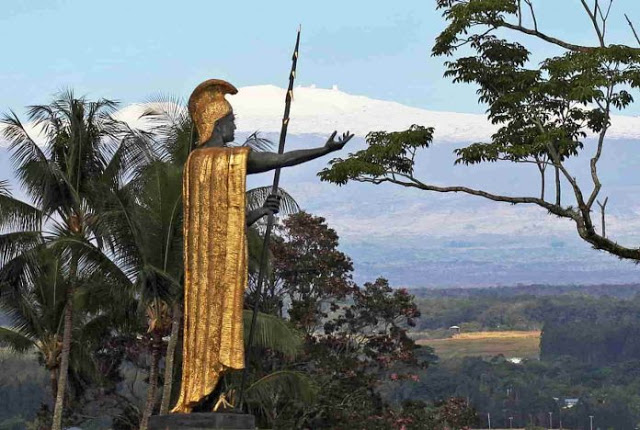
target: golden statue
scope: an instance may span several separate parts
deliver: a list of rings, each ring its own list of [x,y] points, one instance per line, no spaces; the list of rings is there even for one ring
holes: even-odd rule
[[[347,132],[335,142],[335,130],[323,147],[292,151],[283,154],[253,151],[248,147],[229,147],[225,145],[234,139],[235,122],[231,105],[225,98],[225,94],[237,94],[237,89],[227,81],[212,79],[199,84],[190,96],[188,108],[198,134],[198,146],[189,156],[184,168],[183,183],[184,237],[184,325],[182,379],[179,399],[172,413],[189,413],[200,401],[214,390],[222,373],[228,369],[242,369],[244,365],[243,320],[243,302],[247,279],[247,253],[246,228],[262,217],[277,212],[279,207],[279,197],[270,195],[262,208],[246,213],[246,175],[299,164],[340,149],[354,136]]]

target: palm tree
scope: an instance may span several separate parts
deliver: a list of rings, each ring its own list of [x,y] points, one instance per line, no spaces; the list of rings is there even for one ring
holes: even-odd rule
[[[39,252],[39,258],[28,258],[9,266],[5,265],[0,275],[0,308],[9,318],[11,325],[7,328],[0,328],[0,340],[16,352],[23,353],[36,349],[43,359],[44,364],[50,376],[52,395],[55,402],[59,375],[61,345],[60,338],[60,329],[62,325],[67,282],[59,268],[60,263],[51,252],[44,249]]]
[[[100,223],[101,231],[113,246],[114,257],[123,271],[134,280],[139,312],[146,314],[151,353],[151,361],[147,399],[141,422],[141,429],[146,428],[155,403],[157,387],[159,364],[163,339],[171,325],[170,304],[174,302],[180,288],[180,279],[182,268],[181,231],[181,170],[157,158],[139,171],[133,179],[105,198],[105,208]]]
[[[21,254],[45,241],[54,242],[68,275],[68,284],[64,301],[64,312],[57,392],[54,409],[53,430],[60,430],[68,376],[73,332],[74,298],[84,273],[104,264],[110,267],[109,260],[98,251],[104,245],[98,227],[102,193],[130,170],[144,163],[150,150],[148,136],[112,118],[117,103],[103,99],[91,103],[84,98],[76,98],[71,90],[61,93],[51,104],[31,106],[28,111],[28,117],[42,142],[38,145],[14,111],[0,118],[0,124],[4,125],[3,135],[9,141],[13,160],[17,167],[17,177],[33,204],[14,205],[15,210],[23,209],[26,220],[21,224],[15,219],[9,223],[20,228],[14,234],[27,239],[16,246],[5,246],[2,250],[3,264],[19,261]]]
[[[67,291],[70,285],[70,280],[63,261],[50,247],[41,246],[25,254],[0,269],[0,308],[9,318],[9,327],[0,328],[0,340],[16,352],[23,353],[35,350],[41,356],[43,364],[49,373],[53,401],[57,398],[58,382],[60,371],[61,341]],[[94,366],[90,351],[103,335],[116,326],[117,315],[103,312],[104,306],[98,309],[92,304],[78,302],[89,295],[76,294],[73,336],[75,347],[71,350],[70,365],[70,376],[76,380],[95,380],[98,375]],[[99,293],[102,300],[106,293],[112,301],[114,291],[109,287],[104,288],[101,295],[95,279],[85,279],[80,284],[91,282],[93,296]]]

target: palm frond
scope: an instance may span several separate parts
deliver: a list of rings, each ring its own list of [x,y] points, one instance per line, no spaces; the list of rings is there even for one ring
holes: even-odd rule
[[[18,166],[33,161],[46,162],[47,158],[43,150],[40,148],[29,134],[15,112],[11,110],[9,114],[4,114],[0,119],[0,123],[4,126],[2,130],[2,134],[5,139],[9,141],[10,145],[10,149],[14,152],[14,159]]]
[[[258,152],[262,152],[273,151],[276,145],[271,141],[265,138],[261,137],[258,131],[255,131],[246,138],[244,143],[238,146],[248,146],[253,150]]]
[[[246,391],[246,400],[248,404],[254,407],[258,406],[265,407],[274,403],[274,399],[283,394],[287,397],[307,404],[313,402],[316,396],[317,390],[312,381],[304,372],[283,370],[268,374],[249,386]]]
[[[255,225],[249,226],[246,231],[247,235],[248,253],[248,271],[250,274],[259,272],[261,263],[262,251],[264,243],[264,239],[261,233]],[[268,265],[272,261],[270,249],[269,251]]]
[[[181,97],[160,94],[149,99],[147,103],[146,109],[141,116],[151,121],[154,125],[153,130],[164,150],[165,159],[176,165],[181,166],[185,163],[188,156],[192,148],[194,137],[194,128],[185,103]]]
[[[146,220],[140,220],[138,197],[141,189],[133,182],[114,190],[104,190],[102,201],[97,209],[99,213],[88,222],[88,227],[96,237],[100,237],[104,243],[104,248],[108,249],[113,258],[129,276],[135,276],[135,267],[143,263],[144,257],[141,253],[142,234],[141,230]],[[60,236],[65,235],[61,231]]]
[[[172,303],[180,289],[180,285],[179,281],[173,278],[167,273],[156,267],[146,264],[143,267],[138,276],[137,282],[140,295],[140,306],[145,308],[147,304],[155,300],[160,300],[166,303]]]
[[[82,288],[77,289],[74,298],[74,308],[79,309],[86,313],[93,314],[100,314],[104,312],[108,313],[112,319],[113,327],[117,326],[116,321],[123,322],[129,318],[129,310],[138,308],[138,299],[134,288],[134,284],[131,280],[126,284],[122,284],[122,279],[111,276],[104,276],[100,271],[96,271],[87,275],[83,273],[77,285]]]
[[[43,239],[40,231],[20,231],[0,234],[0,267],[4,266],[9,261],[24,253],[37,247],[43,244]]]
[[[157,122],[161,125],[169,124],[173,126],[180,126],[189,121],[189,116],[184,98],[179,96],[159,93],[148,98],[145,102],[146,108],[141,117],[147,117],[153,121]]]
[[[271,186],[265,186],[261,187],[258,187],[251,189],[246,192],[247,196],[247,205],[246,210],[249,211],[259,208],[263,205],[267,197],[271,194],[272,188]],[[285,216],[300,212],[300,207],[293,197],[283,188],[277,188],[277,194],[281,196],[279,216]]]
[[[303,341],[301,333],[291,326],[284,320],[273,315],[258,313],[254,336],[254,344],[259,347],[264,348],[268,348],[281,353],[286,356],[293,358],[301,352]],[[248,342],[250,326],[253,312],[249,310],[245,310],[243,314],[244,324],[244,340]]]
[[[34,339],[40,339],[47,333],[55,333],[59,330],[63,315],[68,287],[68,273],[60,260],[52,252],[43,245],[21,254],[0,267],[0,307],[8,317],[12,328]]]
[[[34,340],[14,329],[2,327],[0,327],[0,344],[8,347],[12,350],[18,353],[22,353],[26,352],[35,346]]]
[[[91,318],[87,321],[83,321],[81,325],[78,326],[78,332],[75,337],[78,342],[88,344],[97,342],[109,334],[113,326],[113,321],[111,315],[105,312],[104,314],[98,315]]]
[[[41,227],[42,213],[39,209],[27,203],[14,198],[11,194],[8,181],[4,180],[0,180],[0,229],[19,230],[36,230]]]
[[[60,256],[69,254],[73,254],[78,260],[78,265],[79,281],[86,284],[86,279],[82,277],[85,274],[89,275],[96,272],[100,273],[103,277],[111,279],[118,285],[126,286],[131,284],[131,279],[121,266],[120,266],[96,246],[88,241],[80,239],[71,235],[66,235],[64,231],[60,231],[54,236],[52,235],[48,240],[48,244],[51,250]]]
[[[152,161],[156,158],[153,147],[153,134],[142,130],[133,129],[125,122],[119,121],[118,125],[121,129],[117,137],[118,142],[115,151],[109,155],[110,158],[104,170],[102,180],[103,181],[114,186],[118,184],[120,180],[126,180],[137,171]]]

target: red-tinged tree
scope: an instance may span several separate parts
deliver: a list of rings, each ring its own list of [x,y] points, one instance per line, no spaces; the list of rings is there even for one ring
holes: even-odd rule
[[[277,230],[278,234],[271,247],[273,254],[273,276],[267,287],[264,300],[271,311],[282,316],[283,307],[287,302],[289,318],[297,327],[310,334],[320,327],[322,319],[328,317],[328,312],[336,311],[338,301],[343,300],[353,292],[355,287],[351,274],[353,267],[351,259],[338,249],[339,237],[335,231],[327,226],[324,218],[302,211],[287,218]]]
[[[391,372],[399,379],[411,379],[407,369],[420,365],[414,354],[417,346],[407,335],[407,330],[420,315],[413,298],[406,289],[393,289],[386,279],[380,278],[361,287],[352,282],[353,267],[350,258],[338,250],[339,238],[337,233],[327,225],[324,218],[301,212],[285,219],[271,248],[273,255],[271,276],[264,294],[261,309],[286,317],[306,333],[304,353],[298,367],[310,375],[318,387],[316,401],[284,414],[276,428],[339,428],[347,422],[354,428],[375,428],[378,424],[387,429],[390,422],[398,429],[405,422],[400,411],[390,409],[378,391],[381,381],[388,379]]]

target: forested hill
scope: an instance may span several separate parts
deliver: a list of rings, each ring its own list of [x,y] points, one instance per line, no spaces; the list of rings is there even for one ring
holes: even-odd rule
[[[457,298],[476,297],[499,298],[509,298],[521,296],[529,296],[536,297],[566,295],[588,296],[599,297],[607,296],[622,299],[630,299],[640,294],[640,284],[597,284],[595,285],[530,285],[504,286],[485,288],[413,288],[408,290],[414,295],[419,298]]]
[[[555,320],[560,317],[571,322],[573,315],[586,314],[593,309],[634,309],[631,314],[640,310],[640,285],[621,285],[559,286],[539,285],[510,287],[447,289],[430,289],[410,290],[415,296],[421,315],[412,331],[419,333],[425,330],[445,330],[445,332],[430,333],[428,337],[450,335],[449,327],[455,325],[460,326],[465,331],[502,330],[540,330],[550,318]]]

